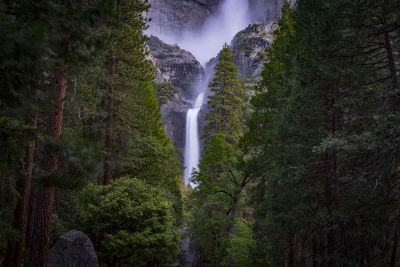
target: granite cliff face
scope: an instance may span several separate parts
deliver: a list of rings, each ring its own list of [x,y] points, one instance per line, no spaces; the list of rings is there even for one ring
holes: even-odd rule
[[[191,88],[194,82],[195,82],[201,77],[203,70],[200,64],[192,54],[180,48],[176,45],[170,45],[166,44],[153,35],[147,42],[147,46],[149,47],[151,55],[155,63],[157,71],[157,80],[161,82],[169,82],[176,86],[182,96],[190,95]]]
[[[186,51],[181,49],[176,45],[169,45],[162,42],[159,38],[152,36],[147,42],[150,52],[151,59],[156,67],[156,74],[158,85],[157,91],[165,94],[161,104],[162,115],[165,129],[175,146],[180,150],[184,148],[185,142],[185,130],[186,112],[192,105],[185,100],[191,94],[193,86],[200,78],[204,74],[203,69],[200,64],[193,55]]]
[[[274,20],[270,22],[261,24],[254,24],[250,25],[245,29],[237,34],[231,42],[231,48],[235,56],[235,61],[239,69],[239,73],[241,77],[254,79],[256,80],[260,77],[266,59],[265,50],[272,44],[274,37],[274,32],[278,26]]]
[[[172,34],[179,37],[184,32],[188,30],[193,31],[199,30],[208,18],[217,11],[223,0],[149,0],[151,7],[147,14],[147,18],[151,18],[150,27],[150,33],[156,35],[168,35]],[[249,4],[249,15],[251,18],[251,23],[263,23],[279,19],[281,14],[281,9],[283,0],[248,0]]]
[[[217,10],[219,4],[223,0],[149,0],[151,7],[147,14],[147,18],[151,18],[150,27],[150,32],[157,35],[162,34],[173,34],[177,37],[186,30],[196,31],[202,26],[209,16]]]
[[[270,21],[279,19],[281,15],[281,10],[283,2],[283,0],[249,0],[249,6],[251,18],[252,23],[262,23]]]

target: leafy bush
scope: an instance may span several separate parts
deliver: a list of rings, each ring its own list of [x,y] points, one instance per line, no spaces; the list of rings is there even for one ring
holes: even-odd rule
[[[178,251],[179,238],[177,230],[173,226],[172,208],[169,202],[162,198],[158,190],[135,178],[122,178],[106,186],[98,186],[91,183],[84,191],[82,202],[84,206],[82,216],[84,232],[88,233],[95,245],[100,261],[105,262],[113,266],[118,263],[127,264],[131,266],[155,265],[165,263],[173,259]]]

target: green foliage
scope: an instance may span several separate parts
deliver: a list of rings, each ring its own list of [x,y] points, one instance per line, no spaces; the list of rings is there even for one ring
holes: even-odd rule
[[[182,203],[179,185],[181,178],[182,168],[179,156],[166,134],[162,125],[160,107],[156,95],[156,89],[153,67],[152,63],[146,58],[147,50],[145,43],[146,37],[143,32],[147,28],[142,14],[148,9],[147,1],[134,1],[121,1],[118,10],[118,23],[112,27],[113,33],[113,44],[106,57],[105,61],[115,60],[115,74],[110,76],[105,84],[107,89],[110,85],[112,89],[113,108],[111,111],[113,123],[111,127],[112,145],[111,149],[112,167],[112,175],[116,179],[122,176],[131,175],[144,180],[150,184],[164,189],[164,194],[173,200],[177,224],[181,223],[182,209]],[[110,69],[109,62],[106,67]]]
[[[253,236],[252,229],[249,223],[243,219],[239,220],[239,218],[235,223],[234,229],[229,238],[227,246],[227,254],[223,260],[222,266],[233,267],[235,266],[240,267],[249,267],[253,266],[253,262],[251,256],[251,250],[253,246]]]
[[[243,127],[243,118],[244,96],[243,85],[238,76],[238,69],[234,62],[234,56],[229,47],[225,45],[218,56],[218,62],[215,68],[215,76],[209,86],[212,94],[209,98],[208,107],[209,107],[209,111],[206,117],[207,124],[205,128],[205,134],[206,138],[216,133],[225,134],[228,141],[232,143],[238,143]]]
[[[352,2],[338,0],[329,2],[303,0],[297,2],[296,10],[291,12],[289,4],[284,5],[283,14],[274,44],[267,52],[269,61],[265,65],[262,82],[252,100],[254,110],[250,122],[250,131],[245,137],[246,148],[250,153],[247,169],[259,180],[253,196],[256,221],[254,227],[255,247],[253,251],[254,266],[364,266],[395,266],[397,240],[393,242],[393,235],[397,236],[398,190],[396,184],[399,177],[393,170],[398,167],[397,150],[392,148],[399,138],[389,133],[396,132],[398,127],[388,122],[388,117],[394,124],[398,119],[398,113],[392,102],[393,82],[397,79],[390,68],[390,63],[399,59],[391,59],[388,48],[399,41],[390,25],[396,16],[389,11],[397,5],[396,1]],[[392,31],[388,43],[381,26]]]
[[[176,96],[177,92],[177,90],[174,85],[168,82],[165,82],[161,83],[157,83],[156,86],[156,91],[158,102],[161,104],[159,105],[165,104],[171,100]]]
[[[205,143],[203,157],[200,163],[200,171],[194,175],[193,180],[199,186],[191,193],[190,200],[193,204],[192,211],[191,232],[194,245],[201,257],[202,261],[213,266],[229,266],[236,251],[234,245],[235,241],[234,226],[239,208],[242,190],[247,185],[247,178],[241,169],[242,153],[239,147],[239,140],[242,135],[244,120],[244,91],[242,82],[238,79],[238,69],[235,65],[233,55],[228,46],[225,45],[219,55],[214,79],[210,84],[212,95],[208,103],[209,112],[206,116]],[[238,264],[246,259],[242,258],[237,260]]]
[[[96,249],[101,260],[110,264],[123,263],[135,266],[142,266],[146,264],[160,264],[173,260],[178,250],[178,232],[174,229],[170,203],[161,196],[160,191],[135,178],[122,178],[106,186],[98,186],[91,184],[86,188],[81,201],[84,205],[81,221],[85,232],[89,234],[95,242]]]
[[[149,6],[148,1],[136,0],[113,1],[109,0],[49,1],[36,1],[18,0],[0,2],[0,77],[2,88],[0,95],[0,181],[2,185],[0,190],[1,258],[7,241],[17,237],[12,225],[15,204],[19,197],[15,188],[17,181],[25,176],[25,155],[32,141],[37,139],[39,148],[35,154],[33,181],[34,187],[46,184],[56,185],[57,189],[54,219],[54,235],[59,235],[77,225],[76,218],[80,216],[84,207],[78,200],[82,193],[80,189],[90,181],[96,180],[103,175],[104,156],[106,148],[104,140],[105,133],[110,131],[112,139],[111,155],[112,175],[115,180],[126,176],[139,177],[152,187],[157,188],[157,199],[161,200],[159,209],[154,210],[168,214],[161,216],[166,228],[171,229],[171,234],[158,236],[167,244],[158,259],[152,249],[142,248],[142,258],[151,263],[167,261],[167,253],[172,257],[176,248],[176,236],[171,224],[178,225],[182,223],[182,203],[180,187],[182,168],[178,154],[164,131],[157,97],[152,64],[146,59],[147,53],[145,30],[147,21],[143,16]],[[55,78],[60,64],[67,66],[66,89],[61,138],[49,137],[46,123],[48,110],[52,107]],[[104,250],[117,258],[118,242],[129,244],[139,243],[137,238],[122,231],[111,235]],[[57,169],[50,174],[43,171],[49,152],[54,152],[58,157]],[[108,94],[110,87],[114,104],[111,111],[113,123],[108,127],[106,120],[108,114],[106,107]],[[32,121],[38,118],[38,125],[33,128]],[[109,71],[115,67],[115,72]],[[154,241],[159,237],[153,236]],[[171,204],[173,213],[171,218]]]
[[[88,140],[79,136],[75,136],[71,134],[64,134],[59,140],[46,140],[45,145],[43,148],[46,151],[51,151],[59,156],[60,165],[59,165],[57,170],[50,174],[43,172],[38,168],[36,171],[36,177],[34,177],[34,182],[40,184],[51,184],[55,185],[59,188],[76,189],[82,188],[85,185],[94,177],[100,175],[101,161],[102,156],[100,152],[99,146]]]
[[[8,10],[13,9],[2,2],[0,6],[1,11],[0,16],[0,82],[1,86],[0,95],[0,180],[1,187],[0,192],[0,255],[4,250],[8,240],[14,240],[18,237],[12,225],[14,207],[18,198],[18,195],[15,188],[17,181],[23,177],[25,164],[24,159],[25,154],[30,142],[39,133],[31,124],[31,115],[36,113],[35,105],[38,101],[35,93],[38,82],[38,78],[43,70],[41,66],[43,62],[40,56],[42,52],[43,31],[37,25],[27,26],[28,22],[5,13]],[[26,12],[26,9],[21,8],[21,12]]]

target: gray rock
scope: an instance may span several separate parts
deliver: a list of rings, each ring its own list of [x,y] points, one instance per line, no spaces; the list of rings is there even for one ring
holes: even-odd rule
[[[151,19],[150,24],[150,32],[155,35],[161,35],[166,36],[171,34],[178,37],[187,30],[194,31],[200,29],[207,19],[218,10],[219,7],[223,0],[149,0],[151,6],[146,16]],[[252,23],[259,24],[279,19],[281,15],[281,11],[283,0],[248,0],[249,4],[249,11]],[[291,0],[292,5],[297,1]]]
[[[151,7],[146,16],[151,19],[150,26],[150,32],[155,35],[172,34],[178,36],[186,30],[198,30],[212,13],[216,11],[219,4],[223,0],[150,0]]]
[[[264,23],[272,20],[276,20],[280,18],[281,14],[281,10],[283,2],[283,0],[249,0],[249,5],[250,13],[252,20],[253,23]]]
[[[191,105],[181,100],[175,100],[163,105],[161,109],[164,128],[166,132],[174,144],[178,151],[183,152],[185,144],[186,115],[189,108],[191,108]]]
[[[151,57],[152,57],[157,70],[157,80],[160,82],[170,82],[177,88],[182,95],[190,96],[192,85],[197,81],[198,81],[203,74],[203,70],[200,64],[192,54],[180,48],[176,45],[169,45],[161,41],[158,37],[153,36],[146,42],[149,48]]]
[[[75,230],[71,230],[65,234],[60,237],[54,246],[50,249],[48,257],[48,267],[98,267],[98,262],[96,254],[92,243],[88,236],[81,232]]]
[[[167,103],[163,103],[161,107],[162,115],[165,131],[178,149],[182,152],[185,144],[185,132],[186,114],[191,105],[183,100],[191,98],[195,85],[204,74],[204,70],[200,64],[192,54],[180,48],[176,45],[170,45],[166,44],[156,37],[152,36],[147,42],[150,52],[151,59],[156,67],[156,75],[157,81],[162,83],[169,82],[177,88],[178,94],[172,98]]]
[[[244,30],[238,33],[231,42],[231,48],[235,57],[235,62],[238,66],[240,76],[248,78],[256,79],[260,78],[263,67],[266,59],[265,54],[267,47],[271,45],[274,39],[274,32],[278,26],[274,20],[268,23],[250,25]]]

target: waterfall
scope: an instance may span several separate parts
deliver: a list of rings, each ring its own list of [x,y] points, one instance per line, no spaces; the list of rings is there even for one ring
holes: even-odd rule
[[[199,61],[203,66],[211,59],[217,55],[225,43],[230,43],[235,34],[246,27],[250,22],[248,14],[249,13],[248,6],[249,8],[248,0],[225,0],[220,7],[218,13],[208,19],[199,32],[187,32],[183,34],[183,37],[178,40],[173,41],[186,50],[192,53]],[[184,162],[185,169],[184,174],[184,180],[186,185],[190,183],[190,179],[193,171],[198,169],[201,155],[201,146],[199,130],[199,113],[206,99],[205,99],[208,92],[208,83],[213,76],[206,72],[206,79],[196,88],[192,108],[187,111],[186,118]],[[196,186],[194,183],[190,185]]]
[[[204,96],[203,92],[198,95],[192,108],[187,111],[186,122],[186,137],[184,157],[184,161],[185,169],[184,176],[185,184],[188,184],[192,173],[192,169],[197,169],[199,163],[200,157],[200,143],[198,122],[198,118],[201,107],[203,104]]]

